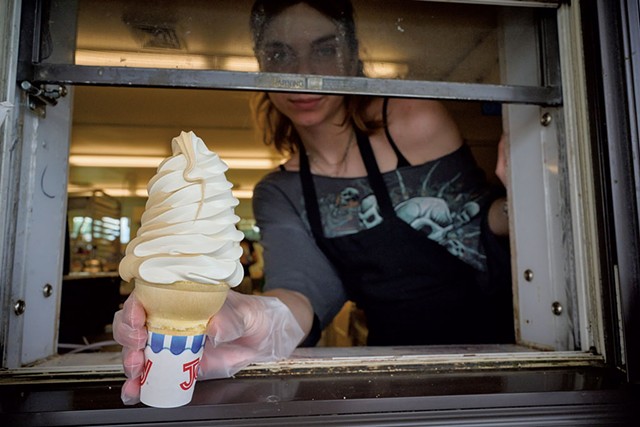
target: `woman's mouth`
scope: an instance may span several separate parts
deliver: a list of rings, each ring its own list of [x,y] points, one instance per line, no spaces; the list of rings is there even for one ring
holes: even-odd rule
[[[303,110],[310,110],[316,108],[321,101],[323,97],[303,97],[299,98],[292,98],[288,101],[298,109]]]

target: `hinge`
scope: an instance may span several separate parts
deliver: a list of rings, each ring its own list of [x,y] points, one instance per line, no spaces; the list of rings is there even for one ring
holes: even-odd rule
[[[66,86],[49,84],[42,84],[37,86],[26,80],[21,82],[20,86],[22,90],[26,92],[28,96],[28,106],[30,110],[35,112],[43,118],[46,117],[46,106],[49,105],[53,106],[57,105],[58,99],[67,95],[67,91]]]

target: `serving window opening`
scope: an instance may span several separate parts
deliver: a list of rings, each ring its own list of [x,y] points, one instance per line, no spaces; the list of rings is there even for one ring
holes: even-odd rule
[[[80,249],[79,239],[88,233],[75,233],[67,266],[50,264],[54,290],[62,302],[59,322],[54,309],[24,312],[25,320],[15,334],[24,337],[44,314],[58,327],[47,333],[48,346],[36,348],[21,338],[22,351],[9,358],[13,366],[57,364],[69,349],[87,347],[89,358],[110,358],[110,363],[119,364],[111,342],[95,353],[91,344],[109,338],[108,316],[132,290],[117,277],[115,263],[106,259],[110,251],[123,251],[127,242],[120,243],[122,217],[134,237],[144,208],[146,185],[160,160],[169,154],[169,141],[182,130],[193,130],[231,166],[228,176],[241,203],[236,211],[246,238],[245,256],[250,260],[240,292],[260,292],[262,284],[260,231],[256,226],[250,200],[257,182],[284,160],[279,153],[263,145],[251,119],[250,97],[261,91],[368,95],[395,98],[427,98],[443,102],[490,183],[500,185],[494,171],[500,137],[506,135],[509,168],[507,196],[510,227],[514,343],[492,346],[467,347],[464,342],[444,350],[445,355],[469,352],[516,359],[543,351],[551,357],[585,357],[584,352],[600,343],[600,330],[587,330],[590,281],[578,283],[576,277],[589,276],[582,258],[576,259],[574,248],[583,231],[576,230],[575,166],[566,149],[575,143],[575,135],[566,134],[565,126],[577,112],[567,110],[562,100],[560,51],[556,2],[542,1],[530,8],[506,1],[504,6],[404,0],[395,2],[354,0],[361,74],[345,75],[343,66],[320,74],[291,67],[299,59],[271,45],[256,59],[248,25],[251,1],[185,2],[158,1],[151,10],[143,2],[79,0],[59,3],[70,7],[51,9],[42,36],[51,43],[35,66],[33,79],[66,85],[69,94],[55,106],[46,106],[46,118],[25,111],[25,119],[40,123],[43,128],[61,123],[60,138],[68,134],[68,157],[58,158],[56,167],[68,169],[68,198],[60,215],[46,220],[67,221],[72,232],[101,222],[110,236],[96,235]],[[336,355],[341,347],[364,358],[379,355],[442,355],[443,349],[352,349],[366,343],[367,327],[361,311],[351,302],[346,304],[323,334],[316,355]],[[65,301],[78,291],[68,284],[81,277],[94,292],[99,281],[109,297],[77,296],[89,306],[111,307],[95,330],[69,333],[62,328],[81,320],[66,321]],[[334,45],[320,46],[308,54],[341,56]],[[260,72],[259,61],[269,61],[273,65]],[[25,286],[35,286],[35,280],[25,275]]]

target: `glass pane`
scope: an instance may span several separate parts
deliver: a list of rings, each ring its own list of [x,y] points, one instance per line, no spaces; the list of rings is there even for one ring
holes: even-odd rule
[[[182,130],[193,130],[202,137],[206,144],[226,161],[268,158],[271,149],[264,146],[255,131],[248,107],[250,92],[174,89],[91,87],[75,87],[72,141],[70,149],[69,193],[95,190],[116,197],[122,205],[122,215],[129,219],[131,237],[136,236],[146,199],[146,186],[156,169],[147,165],[124,164],[127,159],[138,159],[143,155],[159,159],[170,155],[170,140]],[[472,102],[445,102],[446,109],[451,113],[474,157],[492,184],[498,184],[494,172],[498,140],[502,131],[502,112],[499,104]],[[319,345],[330,346],[364,345],[366,329],[361,314],[348,304],[326,329]],[[251,195],[255,186],[273,167],[267,170],[232,167],[225,175],[234,185],[234,190],[245,190]],[[239,226],[249,240],[259,243],[260,236],[255,226],[255,220],[250,198],[238,196],[241,202],[234,212],[243,219]],[[259,288],[262,283],[262,273],[258,267],[250,270],[245,282]],[[77,162],[83,157],[90,162],[108,156],[109,162],[105,164],[88,163],[83,165]],[[124,284],[123,293],[131,292]]]
[[[250,17],[253,0],[222,0],[156,1],[151,8],[148,2],[123,0],[77,0],[77,26],[75,36],[63,33],[73,32],[72,26],[51,26],[54,51],[64,49],[70,39],[75,38],[75,51],[74,55],[53,54],[48,61],[53,62],[69,56],[76,65],[94,65],[157,68],[219,70],[246,72],[262,71],[330,75],[362,75],[374,78],[500,84],[500,21],[504,12],[528,15],[534,12],[525,8],[451,4],[446,2],[365,0],[353,0],[355,37],[350,36],[351,23],[348,19],[335,24],[316,12],[289,16],[278,12],[277,19],[270,19],[269,11],[254,18],[254,33],[259,40],[258,62],[254,53]],[[58,1],[52,12],[51,22],[71,20],[62,18],[74,12],[73,1]],[[360,63],[348,53],[357,41]]]

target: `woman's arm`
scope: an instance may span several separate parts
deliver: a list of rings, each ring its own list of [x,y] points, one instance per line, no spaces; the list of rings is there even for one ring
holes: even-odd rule
[[[275,296],[288,306],[306,334],[311,330],[316,315],[322,328],[329,323],[346,302],[347,298],[343,285],[336,271],[316,244],[303,219],[303,209],[299,175],[286,173],[270,175],[255,187],[253,200],[254,212],[261,236],[261,243],[264,248],[265,276],[265,295]]]
[[[501,197],[493,201],[493,202],[489,209],[488,218],[489,229],[497,236],[507,236],[509,233],[508,210],[507,205],[507,201],[505,197]]]
[[[499,198],[494,201],[491,206],[489,212],[488,221],[489,227],[493,233],[499,236],[505,236],[509,234],[508,206],[506,198]],[[506,134],[503,134],[498,144],[498,153],[495,173],[505,187],[507,189],[507,183],[506,172],[507,168],[506,143]]]
[[[400,150],[411,164],[421,164],[439,158],[456,150],[462,145],[463,141],[457,125],[443,104],[437,101],[429,100],[401,99],[390,99],[388,105],[388,122],[389,131]]]
[[[455,122],[441,102],[429,100],[393,99],[388,103],[389,125],[390,132],[400,149],[407,158],[411,164],[420,164],[441,157],[458,149],[462,143],[462,138]],[[499,198],[494,201],[490,207],[488,215],[488,222],[490,230],[498,236],[506,236],[509,232],[509,226],[507,204],[506,198]],[[506,164],[505,145],[506,135],[502,135],[498,147],[498,155],[495,173],[506,188]]]

